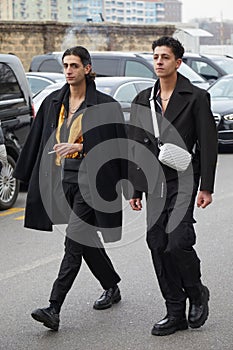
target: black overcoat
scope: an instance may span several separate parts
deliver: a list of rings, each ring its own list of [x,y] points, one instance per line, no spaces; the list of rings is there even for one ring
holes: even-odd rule
[[[217,155],[217,134],[215,122],[210,107],[210,97],[208,92],[195,86],[186,78],[178,73],[177,82],[163,117],[160,132],[162,142],[170,142],[185,147],[190,153],[194,150],[194,145],[198,145],[192,162],[194,173],[200,176],[200,190],[208,190],[211,194],[214,190],[214,184]],[[134,165],[130,167],[130,178],[133,183],[136,192],[135,196],[139,196],[139,192],[149,192],[147,180],[139,163],[140,159],[146,159],[148,154],[147,149],[154,155],[158,154],[157,142],[154,134],[149,100],[152,88],[148,88],[137,95],[132,104],[130,125],[129,128],[129,139],[133,140],[144,147],[133,146],[131,151]],[[176,172],[170,168],[162,165],[167,180],[173,179],[177,176]],[[159,82],[158,79],[155,86],[155,91]],[[149,162],[151,168],[153,162]]]
[[[87,107],[84,111],[82,121],[83,147],[86,154],[87,182],[93,184],[93,166],[87,156],[91,150],[95,158],[99,161],[98,165],[106,163],[97,174],[96,187],[101,197],[111,206],[111,201],[116,201],[115,212],[111,208],[109,212],[103,210],[99,210],[97,195],[93,197],[93,206],[96,210],[97,226],[102,228],[102,233],[105,241],[115,241],[121,239],[122,215],[121,207],[122,199],[115,190],[119,180],[127,177],[127,167],[121,158],[126,158],[126,153],[124,154],[126,136],[123,115],[119,104],[111,97],[96,90],[94,81],[88,83],[85,102]],[[64,204],[64,210],[60,202],[54,199],[54,184],[60,177],[60,167],[55,166],[55,154],[48,155],[48,151],[50,151],[55,143],[55,132],[58,122],[59,113],[63,99],[69,85],[65,84],[63,88],[50,94],[43,102],[37,114],[28,137],[22,150],[14,172],[14,176],[22,181],[29,183],[26,206],[25,219],[25,227],[35,229],[47,231],[52,231],[54,224],[63,224],[68,222],[67,208]],[[108,234],[108,228],[112,228],[111,234]],[[55,196],[59,198],[57,191]]]

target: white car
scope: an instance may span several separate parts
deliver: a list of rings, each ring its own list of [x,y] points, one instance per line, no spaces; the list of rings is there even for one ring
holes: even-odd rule
[[[124,77],[96,77],[95,80],[96,86],[98,90],[110,95],[118,101],[121,105],[124,115],[126,122],[129,120],[129,115],[130,111],[131,103],[135,96],[141,91],[145,89],[154,85],[155,81],[154,79],[138,77]],[[49,95],[50,93],[59,89],[65,84],[63,83],[59,83],[48,86],[33,97],[34,106],[36,114],[45,97]]]
[[[31,72],[27,72],[26,75],[32,94],[34,95],[49,85],[51,85],[55,83],[61,82],[65,83],[65,75],[61,73],[57,73]]]

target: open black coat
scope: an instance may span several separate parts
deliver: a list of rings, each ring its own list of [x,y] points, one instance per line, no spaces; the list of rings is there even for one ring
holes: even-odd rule
[[[25,182],[29,183],[27,198],[25,218],[25,227],[39,230],[52,231],[53,224],[63,224],[68,223],[67,208],[64,202],[64,198],[59,201],[54,199],[55,190],[57,199],[59,191],[53,187],[55,183],[59,182],[61,170],[55,163],[55,154],[48,155],[48,151],[51,150],[55,142],[55,131],[57,126],[59,113],[64,96],[69,86],[67,83],[62,89],[54,92],[45,99],[40,108],[34,121],[29,135],[22,150],[14,172],[15,177]],[[83,143],[84,151],[88,156],[88,152],[93,151],[94,158],[99,160],[99,163],[106,164],[101,169],[96,179],[96,186],[101,197],[111,206],[111,201],[115,200],[117,204],[115,212],[109,212],[107,213],[103,210],[98,210],[98,198],[93,196],[93,206],[96,210],[97,226],[103,228],[102,233],[105,241],[114,241],[121,238],[122,215],[121,206],[122,199],[121,195],[117,195],[116,186],[119,180],[127,177],[125,162],[119,159],[125,157],[123,149],[125,144],[121,140],[126,138],[123,116],[120,106],[113,98],[96,90],[95,83],[92,81],[87,84],[86,100],[87,108],[84,112],[82,123]],[[87,156],[85,158],[87,170],[87,183],[93,183],[93,167]],[[111,238],[108,234],[108,228],[112,228],[111,233]],[[113,142],[110,147],[108,142]],[[92,189],[90,184],[90,190],[92,194]]]
[[[195,156],[192,163],[193,167],[191,171],[200,176],[200,190],[208,190],[211,194],[214,190],[214,184],[217,155],[217,133],[214,119],[210,107],[210,98],[208,92],[191,84],[187,78],[178,73],[177,83],[163,117],[160,132],[161,141],[174,143],[186,149],[191,153],[195,145],[197,145]],[[136,144],[132,148],[132,154],[134,165],[130,167],[130,178],[134,185],[135,193],[134,197],[140,196],[140,192],[149,192],[147,179],[143,172],[139,162],[148,158],[148,150],[154,155],[158,154],[157,142],[154,134],[149,100],[152,88],[148,88],[137,95],[132,104],[130,127],[129,128],[129,139],[136,141]],[[176,172],[172,169],[165,166],[161,165],[166,176],[167,181],[177,176]],[[148,161],[148,165],[144,160],[145,167],[149,166],[151,170],[149,174],[156,179],[154,172],[159,169],[152,170],[152,169],[153,161]],[[155,88],[159,81],[157,80]]]

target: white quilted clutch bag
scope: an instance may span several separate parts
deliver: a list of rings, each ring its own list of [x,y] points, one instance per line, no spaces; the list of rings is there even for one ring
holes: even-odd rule
[[[159,161],[165,165],[174,169],[181,172],[185,171],[188,167],[191,161],[192,157],[190,153],[184,149],[174,144],[169,143],[165,143],[165,144],[159,146],[160,150],[159,157],[158,156]]]

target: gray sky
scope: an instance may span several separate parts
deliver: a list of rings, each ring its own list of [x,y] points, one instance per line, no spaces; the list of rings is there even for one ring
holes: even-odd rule
[[[193,18],[202,18],[204,17],[213,18],[217,20],[224,19],[228,19],[233,20],[233,7],[231,1],[227,0],[182,0],[183,5],[182,8],[183,22],[186,22]],[[229,4],[230,1],[230,6]]]

